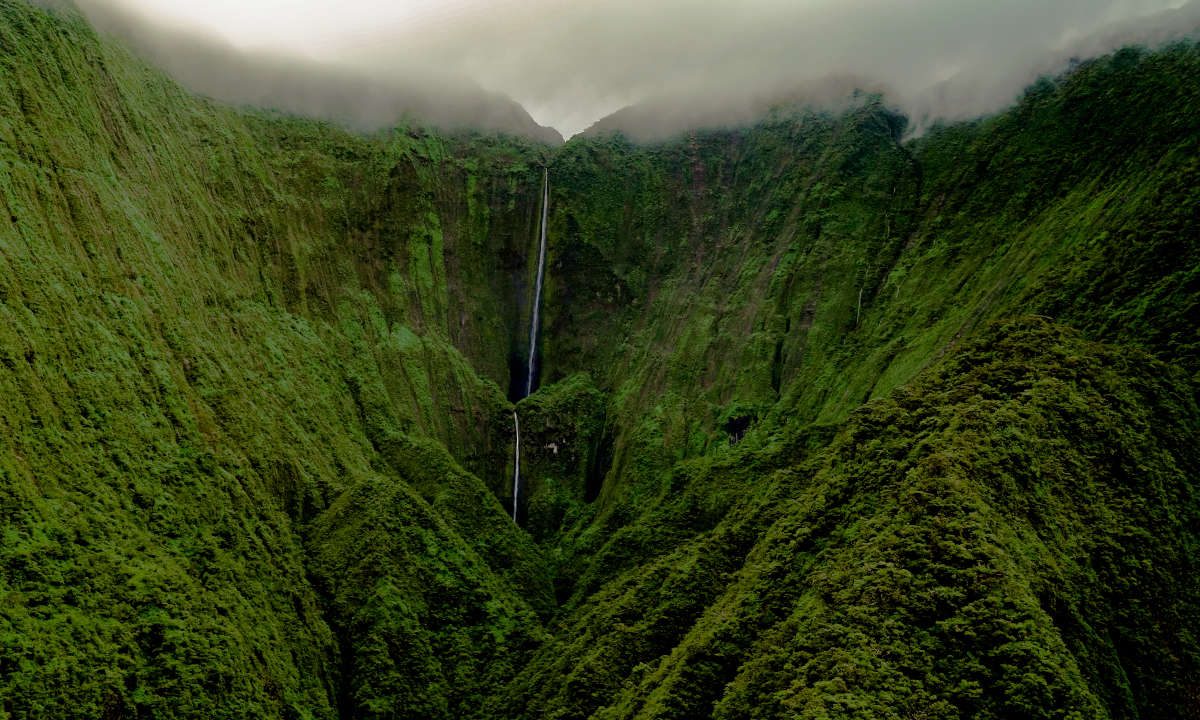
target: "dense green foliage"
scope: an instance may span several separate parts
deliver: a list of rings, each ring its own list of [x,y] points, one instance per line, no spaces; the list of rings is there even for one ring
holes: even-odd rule
[[[324,717],[379,706],[420,673],[367,655],[343,658],[340,637],[371,647],[404,641],[406,662],[446,676],[412,691],[457,717],[463,695],[480,694],[492,678],[458,666],[464,641],[517,663],[551,607],[550,577],[532,542],[513,527],[487,482],[502,482],[511,432],[479,433],[506,410],[504,346],[516,319],[505,314],[512,281],[495,257],[514,256],[536,210],[538,172],[524,147],[489,139],[445,139],[406,129],[369,141],[308,122],[235,113],[192,98],[112,45],[99,42],[79,20],[55,17],[21,3],[0,3],[0,365],[0,508],[4,536],[0,548],[0,715],[7,717]],[[405,531],[375,544],[394,564],[377,563],[356,544],[399,524]],[[410,614],[377,623],[379,605],[406,602]],[[364,495],[375,497],[379,514],[344,515]],[[338,695],[369,671],[371,688]],[[365,587],[345,588],[345,576],[362,577]],[[487,619],[463,618],[486,604]]]
[[[905,121],[869,95],[841,114],[782,108],[750,129],[699,132],[659,145],[636,145],[615,134],[549,148],[514,139],[403,127],[372,138],[264,111],[235,111],[189,95],[72,16],[0,0],[0,720],[13,718],[1190,718],[1200,717],[1200,449],[1200,306],[1200,47],[1121,52],[1034,86],[1011,112],[904,140]],[[551,169],[551,227],[540,391],[512,405],[506,387],[525,364],[543,163]],[[512,524],[513,410],[522,418],[524,490]]]

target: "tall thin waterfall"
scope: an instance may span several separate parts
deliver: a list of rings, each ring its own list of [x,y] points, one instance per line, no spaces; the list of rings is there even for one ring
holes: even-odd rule
[[[532,307],[529,340],[529,353],[527,371],[527,379],[525,396],[532,394],[535,374],[535,361],[540,328],[540,309],[544,278],[547,238],[548,204],[549,197],[548,169],[544,169],[542,207],[537,271],[534,300]]]
[[[533,391],[536,356],[540,327],[540,309],[545,271],[549,192],[547,167],[543,175],[543,187],[539,239],[538,262],[534,298],[531,317],[529,339],[529,351],[525,391],[523,397],[529,396]],[[521,474],[521,443],[519,417],[517,412],[514,408],[513,417],[515,438],[514,449],[513,499],[512,516],[514,523],[518,522],[518,514]]]
[[[513,413],[513,418],[515,433],[515,446],[513,488],[513,500],[512,517],[515,524],[517,521],[518,503],[519,499],[520,483],[521,444],[520,435],[520,427],[518,414],[514,408]]]

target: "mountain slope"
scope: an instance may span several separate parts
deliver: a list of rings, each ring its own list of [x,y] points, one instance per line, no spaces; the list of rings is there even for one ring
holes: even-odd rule
[[[0,202],[5,220],[0,231],[0,413],[5,427],[0,462],[3,517],[0,706],[8,717],[198,716],[331,717],[338,713],[339,688],[369,672],[343,662],[336,635],[359,621],[372,599],[346,592],[308,558],[348,553],[355,539],[337,509],[362,494],[392,497],[408,530],[390,541],[410,554],[404,569],[371,568],[411,608],[427,666],[456,665],[451,626],[488,629],[476,641],[508,650],[539,636],[538,612],[548,612],[549,581],[540,558],[475,472],[503,465],[508,442],[477,433],[505,410],[503,352],[512,323],[487,287],[509,294],[510,278],[491,261],[515,243],[534,214],[538,178],[523,144],[495,140],[445,139],[403,129],[373,141],[305,121],[238,114],[191,97],[113,45],[99,42],[82,21],[7,1],[0,5]],[[443,575],[443,586],[492,606],[490,620],[464,616],[450,597],[425,602],[426,589],[398,583],[406,576]],[[420,691],[459,714],[445,687]],[[369,669],[379,679],[401,671],[384,663]]]
[[[1036,86],[1011,112],[904,141],[905,120],[868,95],[838,114],[783,107],[755,125],[640,146],[617,136],[578,138],[557,149],[507,137],[403,127],[370,137],[278,114],[234,111],[190,96],[73,16],[0,0],[0,597],[0,717],[556,717],[909,717],[1200,718],[1197,553],[1197,213],[1200,206],[1200,48],[1123,51]],[[543,163],[550,168],[551,228],[539,391],[520,402],[525,492],[511,523],[512,411],[505,387],[526,358]]]
[[[1036,86],[1015,110],[994,119],[937,130],[917,142],[899,143],[904,123],[867,96],[859,109],[841,116],[785,111],[747,131],[697,134],[659,145],[637,147],[617,137],[568,143],[551,166],[556,185],[548,316],[552,329],[542,353],[550,378],[589,368],[611,393],[608,416],[615,460],[596,503],[565,510],[561,534],[546,543],[560,562],[563,626],[514,687],[534,697],[530,716],[667,716],[704,716],[722,695],[740,691],[734,678],[765,660],[743,646],[723,654],[720,673],[692,677],[709,695],[675,697],[660,686],[713,659],[680,654],[687,639],[717,632],[744,595],[760,599],[766,588],[721,591],[719,579],[758,571],[746,556],[768,526],[745,522],[780,510],[781,499],[751,502],[764,474],[752,465],[756,452],[779,444],[826,459],[837,447],[820,450],[865,401],[878,400],[955,362],[992,322],[1040,313],[1106,342],[1135,345],[1174,365],[1171,393],[1193,399],[1196,373],[1196,197],[1200,53],[1185,44],[1152,55],[1131,50],[1085,65],[1066,78]],[[1085,716],[1195,716],[1191,650],[1171,654],[1179,664],[1159,671],[1144,649],[1133,661],[1082,659],[1073,670],[1061,633],[1041,620],[1039,652],[1067,666],[1043,669],[1047,678],[1075,672],[1074,698],[1045,696],[1044,717],[1072,707]],[[1109,658],[1148,644],[1138,627],[1157,623],[1148,608],[1119,630],[1090,616],[1093,636],[1071,653]],[[1099,461],[1055,453],[1011,417],[1013,436],[971,436],[972,441],[1067,467],[1092,468]],[[1169,500],[1157,500],[1159,517],[1192,517],[1194,470],[1186,452],[1169,451]],[[1184,520],[1136,558],[1189,558],[1196,536]],[[1168,647],[1187,646],[1198,616],[1189,599],[1181,605]],[[807,655],[844,648],[845,639],[831,636],[779,661],[796,673]],[[1189,399],[1174,424],[1146,431],[1151,448],[1195,422]],[[865,716],[895,705],[843,679]],[[875,500],[850,495],[822,510],[841,518],[848,506],[888,515]],[[919,444],[918,428],[882,426],[877,442]],[[1015,706],[976,707],[953,702],[937,712],[1009,716]],[[1098,424],[1107,396],[1074,408],[1079,425]],[[1066,514],[1060,518],[1089,546],[1129,542],[1100,538]],[[794,470],[824,495],[833,481],[799,465]],[[1100,469],[1079,469],[1075,477],[1114,486]],[[776,602],[807,604],[803,581]],[[839,534],[847,528],[817,514],[807,521]],[[1077,606],[1094,591],[1082,589],[1056,602]],[[838,669],[828,665],[808,682],[834,680]],[[1194,586],[1171,586],[1170,597],[1194,597]],[[915,642],[902,659],[909,664],[928,649]],[[1020,571],[1027,579],[1049,572],[1045,563]],[[737,629],[743,644],[765,628]],[[946,700],[951,686],[916,704]],[[839,569],[844,582],[870,581]],[[1104,662],[1121,669],[1091,676]],[[1150,581],[1132,571],[1131,585]],[[771,458],[767,470],[789,463]]]
[[[512,689],[511,705],[532,717],[1014,717],[1194,717],[1196,586],[1195,397],[1186,378],[1141,353],[1093,345],[1039,318],[995,326],[934,373],[853,413],[827,446],[814,452],[812,437],[777,436],[756,449],[744,444],[717,459],[702,458],[677,465],[658,505],[620,532],[625,546],[669,548],[633,563],[572,610]]]

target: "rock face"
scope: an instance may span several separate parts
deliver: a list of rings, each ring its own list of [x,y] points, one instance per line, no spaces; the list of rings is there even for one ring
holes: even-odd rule
[[[0,0],[0,707],[0,718],[643,718],[1185,718],[1200,717],[1200,575],[1198,545],[1200,298],[1200,48],[1185,44],[1152,54],[1126,50],[1037,85],[1008,113],[901,141],[905,122],[871,97],[840,114],[782,109],[743,129],[698,132],[643,145],[609,134],[553,146],[501,135],[402,127],[368,138],[317,122],[228,108],[192,96],[69,13]],[[521,525],[511,521],[513,380],[525,377],[544,165],[552,178],[538,391],[518,405],[523,439]]]

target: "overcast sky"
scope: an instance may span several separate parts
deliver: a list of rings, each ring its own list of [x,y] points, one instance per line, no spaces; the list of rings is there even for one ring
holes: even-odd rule
[[[933,118],[957,119],[1003,109],[1040,73],[1059,71],[1070,57],[1098,54],[1126,41],[1155,41],[1190,32],[1200,25],[1200,0],[601,0],[78,0],[82,6],[116,3],[161,23],[220,38],[237,48],[298,57],[355,68],[376,77],[410,77],[431,71],[459,74],[521,103],[536,120],[571,135],[619,108],[671,96],[691,104],[730,105],[785,94],[834,76],[886,90],[895,103],[920,122]]]

